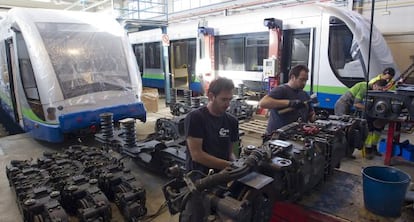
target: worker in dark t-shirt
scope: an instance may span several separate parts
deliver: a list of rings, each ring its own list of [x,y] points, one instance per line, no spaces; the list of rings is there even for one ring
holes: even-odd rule
[[[238,120],[226,111],[233,96],[234,85],[231,79],[219,78],[210,83],[208,91],[208,97],[209,101],[206,107],[200,108],[189,113],[185,119],[185,128],[187,147],[187,154],[186,167],[187,171],[197,170],[207,174],[210,168],[217,172],[225,168],[231,164],[231,161],[235,159],[233,152],[233,147],[238,145]],[[184,210],[181,212],[179,222],[193,222],[206,221],[207,216],[201,196],[193,194],[188,199]]]
[[[310,101],[310,96],[302,89],[305,87],[308,77],[309,69],[303,65],[297,65],[290,70],[288,83],[279,86],[271,90],[268,95],[264,96],[259,102],[260,107],[270,109],[270,115],[266,132],[269,135],[274,131],[286,125],[299,120],[299,119],[304,122],[315,120],[315,113],[312,106],[310,104],[306,104],[305,101]],[[279,115],[279,111],[289,107],[294,109],[291,111]]]
[[[187,162],[186,166],[188,171],[197,170],[207,173],[209,169],[215,169],[216,172],[230,165],[229,160],[234,160],[233,148],[238,142],[238,120],[226,111],[233,96],[234,85],[231,79],[219,78],[210,83],[208,91],[208,97],[209,101],[206,107],[195,110],[188,114],[185,120],[185,128],[187,145],[188,149]]]

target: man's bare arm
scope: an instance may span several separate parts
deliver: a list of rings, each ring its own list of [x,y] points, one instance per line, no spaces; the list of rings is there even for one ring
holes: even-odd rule
[[[259,102],[260,107],[267,109],[280,108],[284,108],[289,106],[289,100],[285,99],[275,99],[269,96],[270,95],[265,95]]]
[[[239,145],[239,141],[235,141],[237,142],[233,142],[230,144],[229,151],[229,155],[230,153],[229,160],[232,161],[233,161],[237,159],[236,154],[235,155],[234,151],[240,149]]]

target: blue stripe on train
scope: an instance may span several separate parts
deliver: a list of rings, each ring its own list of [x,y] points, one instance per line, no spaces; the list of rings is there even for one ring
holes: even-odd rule
[[[64,133],[73,131],[78,129],[82,129],[88,127],[93,124],[99,125],[100,121],[99,114],[108,112],[113,113],[113,120],[117,121],[124,118],[135,118],[139,119],[144,122],[146,121],[146,112],[143,103],[133,103],[135,104],[122,105],[102,108],[97,110],[85,111],[63,115],[59,116],[59,121],[61,129]]]
[[[158,88],[162,88],[163,89],[165,87],[164,82],[166,81],[158,79],[154,79],[142,78],[142,83],[144,87]]]
[[[336,102],[339,98],[341,95],[336,94],[324,93],[318,92],[317,95],[319,104],[317,107],[325,109],[332,109],[333,111]]]
[[[132,104],[108,107],[96,110],[89,111],[85,111],[63,115],[59,116],[60,125],[53,125],[49,124],[41,123],[25,118],[24,119],[24,126],[25,130],[32,136],[37,139],[55,143],[62,142],[64,139],[64,134],[66,133],[75,132],[89,127],[92,125],[98,126],[100,123],[100,119],[99,114],[103,113],[110,112],[114,114],[113,118],[114,122],[124,118],[136,118],[142,121],[146,122],[146,112],[143,103],[135,103]]]
[[[30,134],[33,138],[49,142],[56,143],[63,142],[64,138],[64,136],[59,126],[60,125],[54,125],[42,123],[23,117],[24,126],[24,130]]]

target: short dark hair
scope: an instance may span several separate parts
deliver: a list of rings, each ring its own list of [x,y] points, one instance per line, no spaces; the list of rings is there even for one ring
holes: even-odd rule
[[[395,74],[395,69],[391,67],[388,67],[384,69],[383,74],[388,74],[392,76],[396,75]]]
[[[380,79],[376,81],[375,80],[374,84],[380,87],[385,87],[387,85],[387,81],[383,79]]]
[[[290,70],[289,75],[289,79],[290,79],[294,76],[296,78],[298,78],[301,71],[304,71],[308,73],[309,72],[309,68],[308,70],[307,66],[303,65],[297,65],[295,66]]]
[[[223,77],[219,77],[211,82],[208,89],[208,93],[214,93],[212,94],[217,95],[222,91],[233,90],[234,88],[234,84],[232,80]]]

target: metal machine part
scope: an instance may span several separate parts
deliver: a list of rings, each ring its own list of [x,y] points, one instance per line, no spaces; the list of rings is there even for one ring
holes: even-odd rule
[[[153,171],[171,176],[169,172],[169,167],[178,166],[181,170],[185,170],[186,152],[186,145],[184,129],[185,114],[180,116],[176,116],[170,119],[166,118],[160,118],[156,120],[155,127],[155,133],[151,134],[145,140],[138,141],[136,137],[132,138],[135,134],[135,128],[129,127],[130,131],[123,130],[124,121],[121,121],[121,129],[115,129],[112,138],[106,138],[103,133],[99,133],[95,134],[95,137],[98,142],[102,143],[105,148],[115,150],[132,158],[139,165]],[[239,131],[239,135],[243,135],[244,131]]]
[[[405,117],[410,119],[414,119],[414,86],[410,85],[400,85],[396,91],[368,91],[366,102],[367,110],[367,114],[369,117],[389,120],[393,120],[397,119],[401,117]]]
[[[356,141],[350,141],[348,136],[363,132],[366,125],[365,120],[348,117],[329,116],[326,120],[319,120],[314,123],[293,123],[281,128],[259,147],[247,146],[243,148],[240,159],[233,162],[231,166],[216,174],[206,175],[193,171],[182,174],[165,185],[163,191],[171,214],[184,212],[187,201],[194,196],[200,198],[205,221],[220,221],[226,219],[237,221],[269,221],[274,200],[285,200],[294,201],[299,199],[329,177],[333,172],[334,168],[339,167],[341,158],[345,156],[349,143],[356,145]],[[200,221],[199,217],[192,221]]]
[[[268,153],[262,150],[253,150],[250,154],[239,159],[231,166],[216,174],[206,176],[196,171],[191,172],[183,177],[172,180],[163,187],[163,191],[171,214],[175,214],[182,211],[185,206],[187,200],[193,195],[200,195],[202,200],[201,204],[205,210],[204,219],[195,218],[191,221],[221,221],[220,219],[225,218],[232,221],[269,221],[271,214],[272,202],[273,204],[271,189],[269,189],[273,179],[262,174],[252,171],[259,166],[262,161],[269,161]]]
[[[367,123],[365,119],[361,118],[352,117],[347,115],[339,116],[334,115],[330,115],[324,119],[315,120],[315,124],[321,127],[325,127],[325,130],[334,131],[338,128],[344,132],[346,140],[347,147],[346,154],[349,155],[353,153],[355,149],[361,149],[364,145],[364,141],[368,134],[368,128]]]
[[[192,90],[183,90],[184,101],[177,101],[177,89],[171,89],[171,101],[169,105],[170,107],[170,111],[172,115],[177,117],[184,116],[193,110],[206,105],[208,101],[206,97],[192,97]],[[227,111],[233,115],[240,120],[245,119],[249,119],[253,116],[254,110],[255,112],[253,105],[247,104],[246,99],[244,95],[246,88],[242,83],[237,89],[237,95],[231,100],[230,105]]]
[[[35,161],[12,161],[6,168],[6,172],[10,185],[15,193],[24,221],[68,221],[68,214],[77,216],[80,221],[110,221],[112,216],[109,201],[114,201],[127,221],[136,221],[146,214],[145,200],[145,191],[139,185],[128,169],[125,168],[120,160],[104,150],[93,147],[78,145],[72,145],[62,153],[46,152]]]
[[[62,198],[61,202],[63,207],[69,214],[76,215],[80,218],[81,221],[91,221],[95,220],[110,221],[112,216],[110,207],[109,202],[105,195],[101,191],[98,187],[98,181],[95,179],[90,179],[83,175],[77,175],[69,179],[65,185],[62,191]]]
[[[235,97],[230,101],[230,105],[227,111],[228,112],[230,113],[240,120],[253,118],[254,110],[253,105],[251,105],[247,104],[246,99],[247,98],[241,97]]]
[[[137,164],[156,172],[163,173],[169,175],[168,168],[177,165],[184,170],[186,157],[185,151],[184,124],[185,115],[176,116],[171,119],[165,118],[160,118],[156,120],[155,127],[155,133],[149,135],[147,139],[140,141],[136,140],[135,127],[125,127],[125,125],[133,121],[121,120],[121,129],[115,129],[112,138],[106,138],[103,132],[95,134],[95,137],[98,142],[102,143],[104,147],[118,151],[121,153],[133,158]]]

